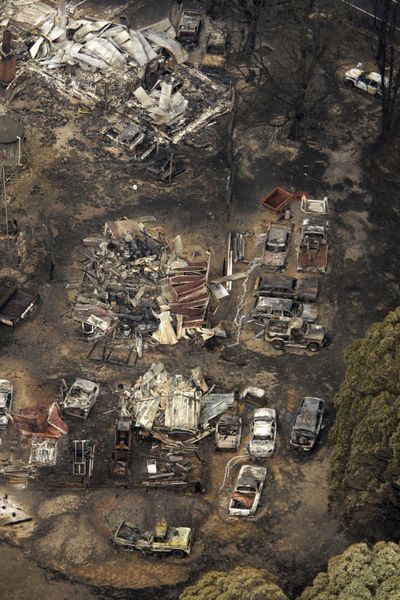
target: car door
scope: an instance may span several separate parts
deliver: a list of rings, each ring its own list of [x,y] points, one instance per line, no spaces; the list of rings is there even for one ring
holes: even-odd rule
[[[319,403],[318,408],[318,412],[316,422],[316,436],[318,436],[321,428],[322,424],[324,409],[324,402],[321,400]]]
[[[357,80],[356,87],[363,91],[367,91],[367,81],[364,75],[363,75]]]
[[[366,79],[366,90],[368,94],[374,95],[376,94],[378,89],[377,86],[376,82],[373,81],[369,79]]]

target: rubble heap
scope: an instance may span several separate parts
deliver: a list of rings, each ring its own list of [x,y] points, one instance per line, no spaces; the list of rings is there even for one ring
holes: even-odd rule
[[[154,363],[146,373],[138,379],[132,389],[125,389],[121,413],[124,417],[128,416],[132,417],[136,426],[152,432],[185,432],[191,434],[185,443],[190,445],[203,437],[204,432],[208,433],[210,429],[209,421],[221,414],[234,405],[235,400],[234,393],[222,394],[213,394],[206,382],[199,367],[192,369],[190,378],[186,378],[178,374],[170,375],[162,363]]]
[[[207,323],[207,309],[209,301],[207,282],[209,264],[205,261],[191,262],[179,256],[178,252],[183,250],[179,235],[173,242],[168,242],[164,230],[135,220],[123,220],[106,223],[103,236],[83,239],[83,251],[86,262],[81,290],[77,297],[74,312],[74,319],[82,323],[83,330],[92,340],[107,335],[124,339],[133,338],[140,358],[142,352],[143,338],[152,339],[161,344],[176,344],[178,340],[191,334],[196,328],[205,337],[224,334],[219,329],[202,329]]]
[[[176,38],[176,32],[168,18],[138,31],[111,21],[86,18],[75,19],[44,3],[36,1],[25,5],[7,3],[0,26],[11,30],[18,53],[18,73],[16,79],[20,83],[26,75],[37,74],[61,92],[69,94],[91,109],[108,104],[107,124],[102,131],[108,139],[114,139],[115,144],[136,160],[143,161],[152,153],[161,141],[167,144],[176,143],[188,133],[193,133],[204,127],[211,119],[231,109],[231,93],[226,85],[184,64],[188,57],[187,52]]]

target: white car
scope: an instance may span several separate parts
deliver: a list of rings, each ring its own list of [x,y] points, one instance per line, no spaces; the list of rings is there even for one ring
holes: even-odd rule
[[[0,429],[3,430],[7,428],[8,420],[8,414],[10,413],[13,399],[14,392],[13,385],[9,380],[5,380],[1,379],[0,382]]]
[[[98,383],[88,380],[77,378],[69,390],[64,380],[62,383],[62,388],[66,393],[62,401],[62,406],[64,414],[66,414],[87,420],[92,407],[96,401],[100,391],[100,386]]]
[[[375,72],[367,72],[359,68],[353,68],[345,73],[344,80],[345,84],[350,87],[354,87],[366,92],[367,93],[376,97],[380,97],[382,94],[382,79],[380,74]],[[387,85],[387,81],[385,78],[385,85]]]
[[[254,517],[259,504],[263,487],[266,479],[267,471],[266,467],[247,465],[243,465],[239,472],[236,484],[231,496],[228,510],[228,514],[232,516],[237,516]]]
[[[272,408],[260,408],[255,410],[251,426],[249,449],[250,456],[254,458],[266,458],[272,456],[275,449],[277,426],[277,421],[276,410]]]

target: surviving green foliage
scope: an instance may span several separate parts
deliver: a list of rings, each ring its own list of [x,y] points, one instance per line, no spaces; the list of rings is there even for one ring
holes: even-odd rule
[[[299,600],[400,600],[400,547],[394,543],[379,542],[370,550],[365,543],[355,544],[349,547],[341,554],[330,559],[326,573],[321,573],[315,578],[312,586],[306,588],[298,599]]]
[[[221,572],[213,571],[208,573],[204,576],[194,585],[187,588],[180,596],[180,600],[287,600],[287,597],[279,587],[273,583],[271,583],[271,579],[265,571],[252,568],[241,568],[239,567],[230,572]]]
[[[332,493],[342,504],[346,521],[352,527],[368,535],[398,539],[400,534],[400,307],[387,316],[384,321],[371,326],[364,338],[351,344],[346,355],[348,367],[345,378],[336,397],[337,414],[331,437],[335,443],[330,476]]]

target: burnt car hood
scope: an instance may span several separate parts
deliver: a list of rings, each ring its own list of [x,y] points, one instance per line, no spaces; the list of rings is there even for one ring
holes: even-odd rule
[[[324,339],[326,335],[326,331],[325,327],[318,325],[313,324],[309,326],[307,334],[307,338],[312,339],[314,339],[320,341],[324,340]]]

